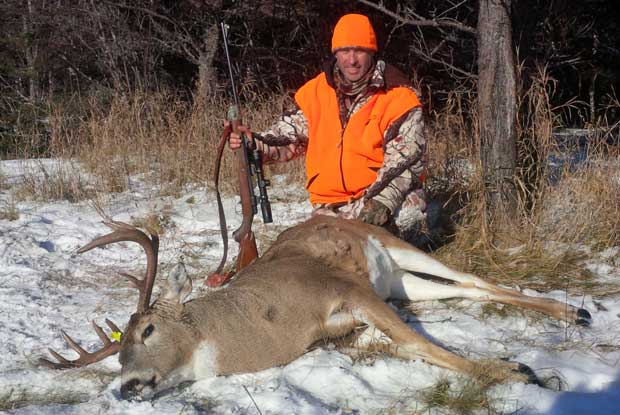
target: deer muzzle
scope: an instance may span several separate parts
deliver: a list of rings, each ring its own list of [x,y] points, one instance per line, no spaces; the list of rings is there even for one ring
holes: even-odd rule
[[[151,376],[146,378],[136,377],[131,377],[122,383],[120,391],[122,399],[129,400],[148,400],[155,394],[157,387],[158,380],[156,375],[154,374]]]

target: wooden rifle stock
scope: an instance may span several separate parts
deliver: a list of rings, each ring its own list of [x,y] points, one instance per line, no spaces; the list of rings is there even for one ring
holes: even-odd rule
[[[248,265],[252,262],[258,257],[258,253],[254,234],[251,230],[250,232],[244,235],[239,242],[239,254],[237,260],[237,271],[239,271]]]
[[[242,138],[242,144],[239,149],[234,150],[239,180],[239,192],[241,200],[242,210],[242,222],[239,228],[233,232],[233,238],[239,245],[239,253],[237,261],[237,270],[238,272],[258,257],[258,253],[254,235],[252,231],[253,218],[255,213],[252,201],[253,194],[251,187],[250,169],[248,159],[246,138],[239,130],[240,120],[239,111],[235,104],[230,106],[228,117],[231,122],[233,131],[239,134]]]

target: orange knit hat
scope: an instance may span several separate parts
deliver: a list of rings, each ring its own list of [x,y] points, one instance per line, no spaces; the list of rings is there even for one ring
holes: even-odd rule
[[[341,17],[335,26],[332,38],[331,50],[334,52],[338,49],[348,47],[358,47],[377,52],[377,47],[376,38],[374,30],[367,16],[359,14],[348,14]]]

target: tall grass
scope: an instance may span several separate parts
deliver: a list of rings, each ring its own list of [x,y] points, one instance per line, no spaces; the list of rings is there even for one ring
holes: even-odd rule
[[[552,107],[551,99],[557,85],[542,66],[525,89],[522,85],[520,93],[520,114],[518,135],[519,169],[516,179],[519,187],[519,212],[515,217],[489,224],[486,218],[479,152],[479,139],[476,127],[475,95],[467,93],[453,93],[442,111],[434,114],[428,139],[431,153],[430,192],[443,203],[452,225],[451,243],[436,251],[439,257],[459,268],[487,276],[498,281],[541,289],[559,288],[591,293],[599,288],[583,264],[584,256],[576,247],[585,244],[599,249],[620,244],[620,176],[617,172],[620,153],[618,146],[611,145],[595,132],[610,130],[602,119],[600,129],[593,129],[585,159],[578,164],[570,162],[572,154],[579,149],[569,146],[560,146],[552,134],[553,130],[562,126],[558,115],[561,111],[579,108],[580,102],[570,102],[561,107]],[[551,172],[549,161],[552,156],[566,162]]]
[[[84,176],[79,166],[71,160],[65,160],[50,166],[38,161],[24,164],[23,168],[24,172],[23,179],[17,186],[13,194],[17,199],[32,199],[40,201],[57,200],[66,200],[73,203],[82,200],[92,198],[95,193],[95,189]]]
[[[208,101],[192,102],[168,91],[151,92],[135,91],[131,93],[115,93],[102,99],[98,94],[85,98],[74,96],[70,102],[49,107],[50,140],[49,155],[67,161],[64,168],[54,172],[44,171],[43,178],[54,185],[44,186],[37,172],[30,174],[21,193],[51,199],[65,198],[72,200],[91,197],[87,192],[66,192],[62,189],[75,189],[77,184],[87,181],[83,174],[87,173],[89,182],[94,181],[93,189],[97,192],[122,192],[132,187],[132,178],[138,177],[150,187],[156,195],[177,194],[185,187],[191,185],[212,185],[216,152],[229,102],[215,98]],[[245,106],[243,116],[247,125],[265,128],[281,113],[286,103],[286,97],[275,97],[275,99],[253,102]],[[221,168],[221,181],[224,191],[235,190],[237,177],[231,152],[226,149]],[[289,173],[295,179],[299,179],[301,166],[298,162],[285,167],[279,167],[273,171]],[[28,146],[23,146],[23,153],[28,154]]]
[[[0,201],[0,220],[14,221],[19,219],[20,214],[15,202],[13,199],[10,199],[6,201]]]
[[[5,174],[1,168],[0,171],[0,190],[4,190],[8,188],[7,178]]]
[[[512,281],[551,281],[566,285],[567,281],[555,278],[559,274],[576,283],[576,287],[591,287],[591,277],[580,265],[581,258],[578,252],[557,247],[586,244],[600,248],[620,244],[620,189],[617,169],[618,147],[608,145],[604,137],[591,136],[586,160],[578,166],[567,164],[553,172],[551,181],[548,161],[551,155],[564,156],[572,149],[560,148],[552,136],[553,129],[561,126],[558,115],[561,111],[578,110],[581,103],[571,102],[559,108],[549,104],[558,85],[542,66],[527,84],[521,84],[518,141],[520,167],[516,178],[520,191],[520,208],[518,216],[499,223],[488,224],[485,214],[480,162],[480,142],[477,126],[476,98],[471,85],[464,85],[451,93],[441,110],[430,112],[427,132],[429,147],[429,193],[444,206],[444,231],[452,242],[438,251],[438,255],[457,267]],[[139,91],[76,96],[62,104],[50,104],[46,124],[50,155],[67,161],[63,168],[38,174],[35,170],[22,187],[22,195],[73,200],[93,197],[93,193],[118,192],[133,188],[137,176],[156,195],[179,194],[185,187],[212,183],[216,149],[228,103],[218,98],[194,101],[167,91],[149,92]],[[244,122],[257,130],[265,128],[290,104],[287,96],[275,96],[244,104]],[[222,168],[222,180],[225,190],[235,191],[237,179],[231,152],[226,150]],[[272,171],[288,173],[295,180],[301,181],[304,166],[299,163],[283,165]],[[608,112],[619,111],[619,99],[610,97]],[[605,126],[606,118],[601,116],[598,126]],[[25,144],[22,152],[27,153],[29,146]],[[549,241],[556,243],[551,251]]]

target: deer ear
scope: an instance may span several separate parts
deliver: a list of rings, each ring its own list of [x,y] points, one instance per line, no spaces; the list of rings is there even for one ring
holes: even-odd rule
[[[192,281],[187,274],[184,264],[181,261],[172,271],[168,277],[168,278],[160,296],[162,299],[180,304],[188,297],[192,290]]]

